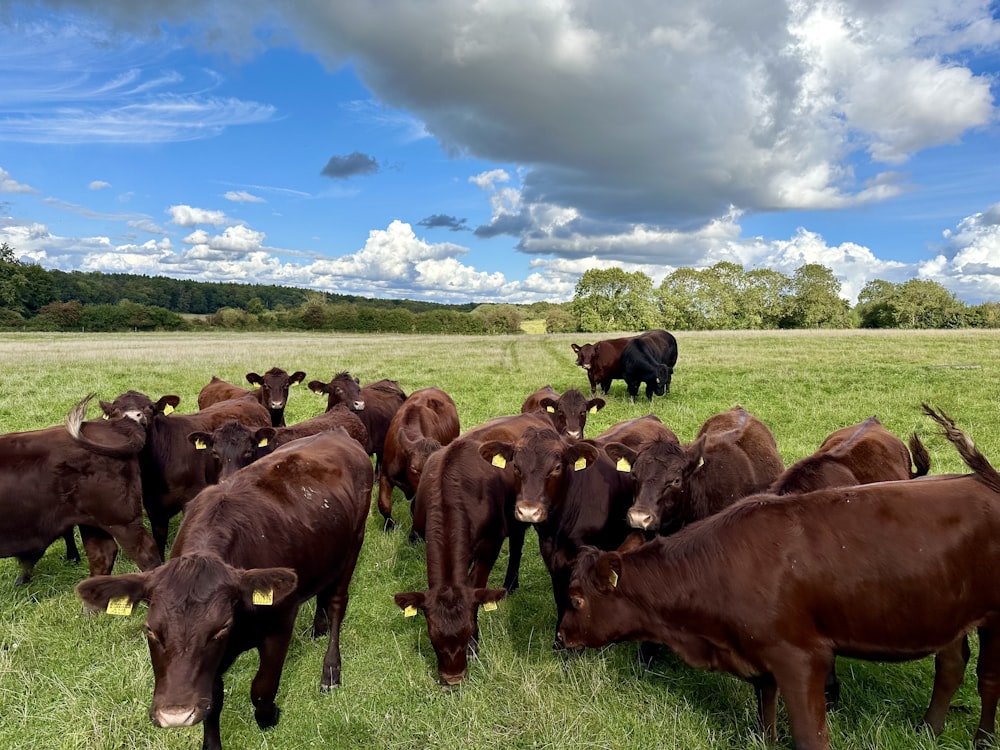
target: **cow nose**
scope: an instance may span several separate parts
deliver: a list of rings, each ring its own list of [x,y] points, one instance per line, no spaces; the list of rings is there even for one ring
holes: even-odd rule
[[[365,406],[365,402],[362,400],[358,400],[353,402],[352,410],[359,411],[364,410]]]
[[[284,401],[280,401],[276,402],[271,400],[270,404],[270,408],[273,409],[279,409],[284,407]]]
[[[457,673],[440,673],[441,680],[448,686],[453,686],[458,684],[467,676],[467,669]]]
[[[545,509],[540,505],[536,504],[518,503],[515,506],[515,517],[520,521],[527,523],[539,523],[545,520],[547,516]]]
[[[573,430],[571,431],[567,431],[567,436],[576,439],[580,439],[582,436],[582,430]]]
[[[643,510],[631,509],[628,514],[629,524],[634,528],[648,530],[653,529],[654,519],[653,514],[648,511]]]
[[[200,720],[197,709],[192,707],[172,707],[167,709],[160,709],[153,712],[151,717],[154,724],[162,728],[171,728],[192,726]]]

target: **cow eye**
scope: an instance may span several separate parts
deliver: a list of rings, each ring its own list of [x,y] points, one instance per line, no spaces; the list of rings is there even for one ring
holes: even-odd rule
[[[551,473],[553,474],[557,474],[562,472],[562,464],[557,463],[557,464],[553,466]]]
[[[671,486],[675,487],[679,487],[681,484],[681,480],[680,478],[676,478],[671,481]]]
[[[585,603],[584,597],[578,596],[572,596],[570,599],[571,606],[576,610],[582,609]]]

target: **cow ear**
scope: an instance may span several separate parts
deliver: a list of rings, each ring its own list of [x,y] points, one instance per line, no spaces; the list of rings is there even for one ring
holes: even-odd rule
[[[211,433],[199,431],[188,433],[187,440],[193,445],[196,450],[205,450],[213,446],[213,438]]]
[[[304,371],[297,371],[289,377],[289,385],[295,385],[304,381],[306,374]]]
[[[103,413],[103,418],[109,418],[113,410],[113,405],[110,403],[100,399],[99,404],[101,409]]]
[[[551,413],[555,412],[558,401],[549,397],[545,397],[540,400],[539,404],[546,412]]]
[[[507,595],[506,589],[496,589],[480,588],[475,590],[474,597],[476,604],[481,605],[485,611],[491,611],[496,609],[496,604]]]
[[[501,469],[506,468],[507,463],[513,459],[513,446],[509,443],[493,440],[487,441],[480,445],[479,450],[481,457],[487,462]]]
[[[268,606],[280,604],[285,598],[295,593],[298,583],[296,572],[290,568],[274,567],[276,568],[258,568],[242,571],[240,578],[240,590],[245,605]]]
[[[328,384],[318,380],[314,380],[309,382],[307,386],[310,390],[318,395],[321,395],[328,392]]]
[[[574,343],[570,344],[572,350],[578,354],[580,350],[580,346]]]
[[[705,445],[707,436],[703,434],[687,448],[685,450],[687,461],[684,472],[685,474],[689,475],[702,465]]]
[[[147,599],[146,589],[147,573],[108,575],[94,576],[86,579],[76,585],[76,592],[88,609],[96,611],[108,611],[110,606],[125,615],[137,601]]]
[[[635,463],[638,454],[632,449],[621,443],[613,442],[604,446],[604,451],[613,462],[615,462],[617,470],[621,472],[630,472]]]
[[[618,586],[621,575],[622,568],[621,563],[621,555],[617,552],[608,552],[600,555],[597,561],[596,570],[597,579],[596,583],[600,591],[606,592],[610,591]]]
[[[568,461],[573,463],[574,469],[578,471],[587,468],[596,463],[599,457],[599,450],[592,444],[585,441],[581,441],[571,445],[567,449],[566,454]]]
[[[606,401],[601,398],[595,398],[587,401],[587,408],[588,412],[593,414],[597,412],[606,406]]]
[[[253,439],[257,448],[267,447],[269,443],[273,440],[276,434],[276,430],[272,427],[263,427],[255,431]]]
[[[164,395],[154,405],[155,412],[162,413],[167,416],[176,409],[180,402],[180,397],[173,395]]]
[[[256,385],[262,385],[263,381],[262,376],[255,372],[251,372],[246,374],[246,380],[250,383]]]
[[[394,595],[394,600],[398,607],[403,610],[405,616],[410,617],[415,616],[419,610],[424,610],[426,598],[425,592],[402,592]]]

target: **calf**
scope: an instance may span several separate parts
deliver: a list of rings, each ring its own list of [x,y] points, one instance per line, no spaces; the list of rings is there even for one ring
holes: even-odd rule
[[[155,404],[147,395],[129,390],[111,402],[100,402],[107,416],[115,417],[129,411],[142,414],[147,423],[147,439],[139,458],[142,477],[143,502],[148,516],[153,536],[162,557],[165,552],[169,521],[203,488],[218,481],[216,464],[204,453],[196,450],[187,437],[193,432],[210,432],[227,423],[235,420],[252,427],[270,426],[271,421],[269,413],[257,400],[249,396],[220,402],[193,414],[172,413],[180,399],[173,395],[161,397]]]
[[[547,414],[558,433],[574,439],[583,439],[588,414],[594,414],[605,406],[605,399],[593,398],[588,401],[578,389],[570,389],[559,395],[549,384],[528,396],[522,405],[521,413],[540,412]]]
[[[427,590],[395,594],[395,601],[408,617],[423,610],[426,619],[428,634],[436,655],[438,673],[443,682],[450,685],[458,684],[468,673],[468,651],[478,650],[478,610],[480,605],[492,605],[518,586],[518,571],[527,525],[515,519],[513,506],[516,493],[509,473],[481,461],[479,445],[491,439],[514,440],[529,427],[547,427],[547,420],[539,414],[523,414],[498,418],[472,429],[431,455],[424,470],[414,501],[414,532],[426,538]],[[505,537],[509,537],[509,562],[503,589],[486,589],[490,572],[499,554]]]
[[[911,436],[909,449],[900,439],[885,428],[873,415],[860,424],[842,428],[829,435],[815,453],[802,459],[789,467],[775,479],[768,489],[771,493],[781,495],[839,486],[846,486],[883,481],[908,479],[926,475],[930,467],[930,457],[915,433]],[[911,469],[911,461],[916,467],[915,471]]]
[[[608,395],[613,379],[622,379],[624,375],[621,362],[621,354],[625,347],[634,336],[600,340],[592,344],[581,345],[571,344],[571,348],[577,354],[576,365],[582,367],[587,373],[590,385],[592,398],[596,395],[596,389],[599,384],[604,395]]]
[[[249,427],[237,421],[229,422],[211,432],[197,431],[189,434],[188,439],[197,450],[207,450],[215,465],[217,478],[220,482],[230,477],[233,473],[291,441],[329,430],[342,428],[363,447],[367,448],[368,438],[366,429],[358,416],[343,405],[338,405],[329,411],[307,420],[285,427]]]
[[[933,697],[923,720],[939,734],[950,699],[962,681],[965,665],[962,643],[966,632],[978,627],[980,638],[978,672],[982,711],[976,734],[976,746],[988,744],[994,734],[1000,679],[1000,592],[995,580],[1000,552],[1000,476],[946,416],[936,414],[973,474],[861,485],[787,496],[755,495],[672,536],[657,538],[632,550],[602,553],[591,549],[580,556],[570,588],[571,609],[565,614],[560,635],[567,646],[597,647],[613,641],[644,639],[667,644],[691,666],[730,672],[754,684],[762,728],[774,740],[777,692],[783,695],[796,750],[827,750],[829,746],[823,681],[836,655],[895,661],[919,658],[938,651]]]
[[[21,570],[17,585],[29,582],[35,564],[53,541],[78,524],[92,576],[111,572],[119,543],[142,570],[147,570],[163,562],[152,539],[143,526],[139,455],[147,438],[143,427],[128,416],[110,420],[83,421],[91,395],[76,404],[63,425],[38,430],[10,433],[0,437],[0,557],[17,557]]]
[[[384,528],[388,530],[397,526],[392,516],[392,495],[394,487],[398,487],[408,500],[412,500],[417,490],[423,470],[430,455],[458,437],[460,432],[459,416],[453,400],[447,393],[435,386],[415,391],[407,398],[392,418],[386,432],[383,455],[384,464],[379,475],[378,507],[384,519]]]
[[[609,456],[632,475],[635,485],[635,500],[628,515],[631,526],[648,532],[671,533],[686,524],[710,515],[747,495],[764,490],[784,469],[773,435],[761,421],[738,406],[726,412],[715,415],[703,424],[695,441],[684,446],[668,439],[654,440],[636,449],[617,443],[611,443],[604,447]]]
[[[380,472],[384,451],[384,445],[389,425],[396,412],[406,400],[406,395],[395,381],[384,379],[366,385],[362,387],[359,380],[345,371],[337,374],[328,384],[317,380],[309,382],[308,387],[315,393],[328,395],[327,411],[339,403],[344,403],[353,411],[357,412],[369,433],[369,454],[375,456],[375,466],[376,476]]]
[[[222,401],[252,395],[269,411],[272,427],[285,426],[285,413],[290,387],[305,380],[306,372],[298,371],[291,375],[281,368],[273,367],[262,375],[255,372],[247,373],[246,380],[259,388],[250,390],[229,383],[215,376],[203,387],[198,396],[198,408],[202,409]]]
[[[630,400],[633,404],[637,396],[640,384],[645,384],[645,395],[651,402],[653,394],[661,396],[669,392],[674,367],[678,356],[676,340],[673,335],[663,329],[654,329],[635,337],[623,348],[620,358],[623,379],[625,380]]]
[[[279,720],[275,697],[300,604],[316,596],[313,638],[329,632],[329,645],[323,663],[319,688],[325,691],[340,683],[341,663],[339,635],[348,600],[348,589],[363,538],[373,481],[372,463],[363,449],[341,429],[292,442],[219,485],[206,488],[189,505],[167,564],[149,573],[92,578],[77,587],[78,595],[93,609],[130,607],[140,599],[149,603],[145,627],[155,677],[150,719],[159,727],[190,726],[204,721],[203,748],[221,749],[219,721],[224,696],[223,675],[240,653],[255,648],[259,651],[259,666],[250,691],[259,727],[271,727]]]

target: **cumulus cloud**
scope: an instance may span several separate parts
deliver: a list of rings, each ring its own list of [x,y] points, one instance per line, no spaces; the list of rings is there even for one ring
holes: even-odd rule
[[[111,184],[105,181],[101,180],[94,180],[89,183],[88,189],[93,191],[97,191],[109,188],[111,187]]]
[[[943,234],[948,246],[946,252],[920,264],[919,271],[921,277],[937,281],[947,287],[961,298],[981,301],[1000,298],[1000,203],[996,203],[984,211],[965,218],[953,229],[946,230]]]
[[[171,223],[184,227],[191,227],[201,224],[206,224],[214,226],[221,226],[230,222],[223,211],[196,208],[188,205],[172,205],[167,210],[171,217]]]
[[[379,170],[379,166],[376,160],[372,156],[355,151],[349,154],[341,156],[332,156],[322,170],[321,175],[336,179],[344,179],[359,175],[376,174]]]
[[[0,167],[0,193],[36,193],[38,191],[28,185],[19,182],[13,179],[7,171]]]

